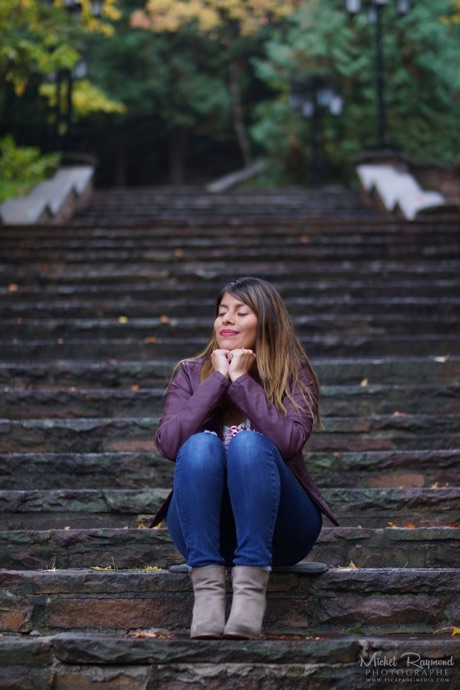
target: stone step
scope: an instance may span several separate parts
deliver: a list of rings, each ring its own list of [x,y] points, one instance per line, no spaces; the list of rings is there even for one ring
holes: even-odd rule
[[[311,452],[308,447],[304,455],[308,467],[314,477],[322,487],[334,487],[360,486],[366,488],[385,488],[455,486],[460,485],[460,449],[446,450],[396,450],[349,452],[338,451],[328,452]]]
[[[164,386],[159,388],[137,388],[135,383],[134,389],[93,388],[85,389],[54,388],[50,390],[43,387],[31,389],[24,387],[4,387],[0,403],[0,418],[17,419],[58,417],[81,417],[85,418],[127,416],[144,416],[147,409],[152,414],[161,415],[164,407]],[[368,384],[364,378],[363,385],[321,386],[321,413],[326,416],[358,416],[392,414],[396,411],[406,413],[414,409],[420,414],[460,414],[460,385],[376,385]]]
[[[169,493],[169,489],[80,489],[70,489],[30,490],[0,490],[0,530],[42,530],[72,528],[79,529],[98,527],[137,527],[149,523],[148,515],[153,516]],[[377,528],[386,527],[390,521],[402,527],[409,524],[413,526],[460,526],[460,487],[426,488],[358,488],[324,488],[324,495],[342,526]]]
[[[156,317],[130,318],[121,313],[118,317],[58,318],[0,318],[0,327],[3,339],[27,340],[31,338],[62,338],[79,336],[81,338],[118,338],[123,337],[143,339],[154,337],[158,338],[171,337],[180,340],[184,338],[197,337],[208,338],[212,328],[212,318],[187,317],[183,318],[160,315]],[[425,315],[415,312],[405,313],[395,308],[394,312],[357,314],[353,313],[353,309],[350,305],[346,313],[327,313],[312,315],[298,315],[293,320],[300,336],[316,335],[324,338],[339,337],[372,337],[377,338],[381,335],[453,334],[459,318],[453,313],[432,313]]]
[[[415,569],[383,568],[369,569],[347,568],[330,570],[319,576],[273,573],[270,579],[263,633],[277,635],[286,633],[310,636],[334,631],[345,633],[358,626],[363,635],[398,633],[428,634],[456,623],[460,569]],[[0,571],[1,599],[0,627],[7,633],[28,633],[52,635],[64,631],[126,634],[147,629],[179,634],[188,634],[192,604],[191,580],[187,574],[172,574],[165,571],[136,572],[104,571],[82,570],[19,571],[9,570]]]
[[[179,635],[164,635],[129,633],[125,637],[73,632],[29,639],[15,636],[0,638],[0,664],[6,687],[24,690],[39,690],[50,686],[57,690],[88,690],[97,686],[120,690],[146,690],[151,687],[166,690],[182,690],[207,686],[208,690],[290,690],[307,687],[313,690],[364,690],[371,682],[388,684],[392,676],[409,684],[423,681],[444,683],[453,690],[460,688],[459,653],[458,641],[444,633],[433,635],[364,636],[355,634],[313,636],[307,631],[290,639],[273,639],[267,634],[264,639],[244,642],[227,640],[223,641],[187,640]]]
[[[63,570],[70,567],[125,568],[154,567],[168,567],[185,561],[172,544],[166,528],[153,529],[105,526],[75,529],[29,530],[9,530],[0,532],[0,542],[2,550],[2,567],[17,569],[53,569]],[[352,562],[358,567],[374,568],[387,567],[459,567],[460,528],[444,526],[438,527],[407,527],[403,526],[374,528],[366,527],[329,527],[325,526],[307,560],[324,562],[333,567],[344,567]],[[150,516],[146,515],[144,524],[149,524]]]
[[[109,337],[94,333],[63,338],[58,334],[38,339],[31,337],[25,340],[12,336],[8,339],[0,338],[0,349],[3,363],[12,362],[35,362],[39,367],[41,362],[53,362],[61,360],[112,361],[135,360],[139,363],[156,359],[173,358],[174,363],[185,357],[199,353],[204,349],[209,341],[208,336],[198,337],[187,336],[187,352],[184,351],[184,342],[174,336],[152,335],[148,332],[141,334],[134,334],[125,328],[126,335],[122,337]],[[352,335],[330,329],[327,334],[317,334],[300,335],[300,340],[311,358],[315,360],[320,357],[379,358],[411,357],[441,359],[459,355],[459,337],[454,333],[435,334],[385,334],[387,333]]]
[[[303,256],[308,261],[325,261],[329,259],[337,261],[339,252],[341,263],[351,259],[355,261],[370,261],[382,259],[382,253],[386,260],[396,259],[411,261],[421,256],[426,260],[436,261],[460,259],[460,249],[455,237],[450,238],[442,237],[436,241],[425,242],[423,246],[406,238],[406,242],[361,242],[359,237],[349,243],[342,237],[339,241],[321,242],[307,236],[290,241],[268,236],[264,238],[249,238],[229,237],[227,241],[194,242],[186,239],[177,241],[156,243],[152,239],[148,242],[132,243],[128,246],[119,246],[114,240],[111,247],[102,247],[90,241],[89,246],[71,247],[57,245],[53,248],[43,248],[39,245],[8,248],[8,262],[13,265],[18,264],[23,265],[30,261],[35,264],[39,262],[58,263],[64,262],[69,265],[103,263],[143,263],[172,261],[176,262],[234,261],[241,257],[244,263],[255,261],[270,261],[280,256],[279,242],[283,242],[283,261],[288,262],[293,258],[297,260]]]
[[[141,361],[112,359],[101,361],[73,361],[60,358],[53,359],[50,354],[48,361],[43,363],[38,361],[28,362],[26,357],[19,363],[0,363],[0,386],[41,386],[45,389],[68,387],[105,388],[113,389],[138,385],[140,390],[144,388],[165,388],[176,363],[177,359],[166,357]],[[441,385],[460,385],[460,357],[455,355],[428,357],[417,357],[341,358],[328,359],[324,358],[313,358],[312,363],[322,384],[332,386],[361,384],[367,381],[367,385],[384,384],[402,385],[407,384]],[[21,351],[24,344],[16,348]]]
[[[32,312],[35,307],[43,311],[49,307],[50,313],[67,305],[70,309],[78,305],[85,309],[92,308],[99,311],[108,308],[113,310],[118,306],[117,315],[121,306],[134,310],[135,307],[143,310],[156,308],[157,304],[170,305],[161,310],[171,315],[171,309],[179,310],[181,305],[185,313],[190,306],[190,286],[169,285],[147,281],[139,285],[120,282],[100,285],[77,285],[53,284],[43,288],[32,285],[19,285],[15,283],[10,285],[0,286],[0,295],[4,314],[16,314]],[[437,306],[444,300],[458,300],[458,283],[448,280],[429,283],[425,280],[418,281],[415,276],[411,281],[398,282],[394,281],[381,282],[340,281],[312,283],[306,282],[295,290],[285,285],[279,287],[286,303],[299,311],[307,306],[309,310],[319,304],[333,306],[336,300],[341,304],[375,302],[382,306],[388,303],[424,303]],[[214,306],[212,287],[196,285],[193,289],[194,300],[201,305],[209,304],[209,313],[212,317]],[[221,284],[216,286],[214,294],[218,294]],[[314,291],[315,298],[306,297]],[[381,298],[384,290],[386,299]],[[151,301],[154,294],[156,301]]]
[[[5,285],[26,285],[37,284],[47,286],[58,284],[71,285],[100,285],[133,282],[138,285],[140,279],[169,282],[173,280],[187,283],[191,285],[205,281],[211,293],[216,294],[216,286],[221,287],[236,276],[249,273],[268,280],[277,285],[282,284],[286,279],[290,281],[305,281],[307,275],[311,282],[356,280],[357,276],[370,282],[385,280],[402,282],[416,278],[420,281],[456,281],[460,265],[458,260],[431,261],[420,259],[411,261],[385,260],[380,257],[374,261],[330,260],[325,262],[301,260],[285,262],[281,259],[277,261],[257,261],[253,259],[247,264],[226,260],[188,263],[168,261],[114,265],[112,262],[99,262],[95,265],[74,265],[63,262],[29,262],[15,266],[8,263],[0,263],[0,277]]]
[[[247,222],[240,219],[234,222],[217,214],[214,219],[204,219],[189,223],[176,220],[166,221],[162,220],[145,223],[127,223],[97,222],[93,224],[75,222],[70,225],[38,225],[33,228],[26,226],[4,226],[2,233],[2,243],[5,247],[31,250],[35,246],[50,251],[57,247],[72,250],[84,250],[91,246],[98,249],[152,247],[152,241],[165,247],[186,246],[215,248],[217,244],[230,247],[237,240],[242,242],[242,246],[252,246],[264,239],[270,244],[285,240],[287,245],[298,243],[305,244],[329,245],[335,243],[359,246],[366,245],[418,246],[421,251],[426,246],[434,246],[444,243],[455,242],[458,227],[455,221],[415,221],[411,223],[391,222],[381,216],[353,220],[339,219],[265,219],[250,218]]]
[[[115,299],[111,302],[98,300],[93,298],[91,302],[71,299],[55,301],[42,299],[30,305],[19,304],[2,307],[2,318],[7,319],[37,320],[76,319],[119,319],[121,314],[131,321],[143,318],[158,318],[167,315],[168,319],[200,318],[207,312],[211,322],[214,314],[215,301],[206,299],[190,303],[189,299],[161,301],[149,299],[142,301],[134,301],[128,295],[125,300]],[[429,298],[355,298],[351,304],[348,296],[319,297],[315,295],[287,302],[287,306],[294,319],[305,314],[322,316],[328,314],[339,317],[343,314],[348,314],[352,304],[354,314],[361,314],[367,318],[369,314],[375,312],[381,315],[398,313],[399,317],[404,314],[409,318],[413,315],[426,313],[436,308],[437,315],[447,316],[459,312],[460,300],[458,296],[444,296],[440,302],[439,297]]]
[[[0,452],[26,452],[32,450],[46,452],[82,452],[155,450],[153,438],[159,418],[149,417],[109,419],[100,418],[94,419],[75,418],[71,419],[54,419],[0,420]],[[448,449],[458,447],[460,415],[415,415],[396,412],[392,415],[377,415],[370,417],[332,417],[324,419],[325,430],[314,433],[309,440],[309,450],[332,451],[345,451],[423,449]]]
[[[58,453],[0,453],[0,489],[8,490],[68,489],[70,481],[73,489],[134,489],[140,487],[171,487],[173,481],[174,463],[166,461],[158,452],[138,452]],[[321,487],[334,489],[338,487],[387,488],[423,488],[460,486],[460,449],[447,450],[411,450],[347,452],[339,451],[321,453],[305,450],[304,455],[309,471]]]
[[[220,220],[216,217],[214,221],[204,220],[202,224],[172,221],[168,222],[153,220],[149,223],[96,223],[92,224],[75,222],[70,225],[36,225],[32,228],[26,225],[2,226],[2,245],[9,248],[23,247],[28,250],[38,245],[46,250],[62,247],[69,249],[83,249],[89,246],[106,249],[116,247],[127,248],[151,246],[152,242],[166,246],[177,246],[183,243],[203,247],[214,247],[218,241],[222,246],[229,245],[237,239],[249,244],[265,240],[272,242],[286,240],[287,244],[299,243],[306,244],[313,242],[320,244],[338,243],[365,244],[417,244],[421,247],[455,240],[457,228],[455,223],[439,221],[435,224],[424,221],[409,223],[399,222],[389,223],[387,218],[376,217],[371,219],[343,220],[331,219],[305,222],[300,219],[238,221],[234,223],[226,217]]]

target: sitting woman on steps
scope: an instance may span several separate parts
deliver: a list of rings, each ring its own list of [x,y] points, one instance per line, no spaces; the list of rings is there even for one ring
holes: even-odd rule
[[[166,517],[171,538],[188,563],[194,592],[194,601],[191,637],[248,639],[260,636],[266,601],[266,590],[272,565],[293,565],[306,556],[315,544],[322,526],[321,511],[335,522],[328,507],[305,467],[302,451],[318,415],[319,388],[317,379],[297,336],[283,301],[273,286],[261,279],[248,277],[235,280],[223,288],[217,298],[214,328],[210,342],[201,355],[181,362],[167,393],[164,413],[156,435],[156,446],[165,457],[176,462],[173,492],[154,518],[153,526]],[[225,567],[232,567],[233,600],[229,620],[225,623]]]

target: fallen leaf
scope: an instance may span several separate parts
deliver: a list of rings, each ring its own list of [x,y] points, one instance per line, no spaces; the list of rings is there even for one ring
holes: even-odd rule
[[[182,249],[178,248],[174,250],[174,255],[178,257],[183,256],[184,253]]]
[[[18,285],[13,283],[8,286],[9,291],[14,292],[18,291],[19,289]]]
[[[399,526],[392,522],[391,522],[386,523],[391,527],[397,529],[416,529],[416,525],[410,523],[403,526]]]
[[[128,321],[128,317],[122,315],[118,317],[118,322],[121,323],[127,323]]]
[[[338,569],[359,569],[358,566],[356,566],[352,560],[351,560],[348,566],[338,566]]]
[[[360,384],[361,387],[367,387],[369,383],[367,378],[366,378],[362,380]]]
[[[167,639],[171,639],[175,637],[173,634],[160,634],[160,633],[145,631],[147,632],[131,633],[128,636],[135,639],[138,638],[150,638]]]
[[[111,566],[103,567],[97,566],[93,566],[89,569],[92,569],[98,571],[108,571],[113,569],[113,567]]]
[[[299,240],[300,242],[301,243],[306,244],[310,242],[310,237],[305,235],[303,236],[301,236]]]
[[[133,384],[135,385],[132,385],[130,389],[132,390],[130,391],[135,391],[139,390],[139,385],[137,384]]]
[[[444,632],[451,631],[453,637],[454,636],[459,636],[460,634],[460,627],[456,626],[448,626],[436,630],[432,633],[435,634],[442,633]]]
[[[394,417],[405,417],[409,416],[408,413],[401,412],[397,411],[396,411],[391,415]]]
[[[170,317],[166,316],[167,315],[162,315],[160,318],[160,322],[163,323],[169,323],[170,321]]]
[[[155,343],[159,342],[157,337],[148,337],[144,339],[144,343]]]

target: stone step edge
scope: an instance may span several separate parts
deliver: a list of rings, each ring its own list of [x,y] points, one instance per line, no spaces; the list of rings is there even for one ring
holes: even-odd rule
[[[33,596],[45,593],[65,594],[68,587],[74,587],[73,591],[90,596],[105,591],[112,594],[120,593],[124,595],[139,593],[157,592],[192,591],[192,585],[188,574],[172,572],[164,568],[152,567],[115,570],[111,568],[95,567],[35,570],[0,569],[0,584],[8,599],[16,587],[23,596],[30,585]],[[271,574],[267,591],[275,594],[295,588],[296,592],[304,588],[308,593],[312,590],[337,591],[348,591],[351,586],[356,586],[359,594],[363,596],[372,591],[382,594],[407,594],[433,590],[438,592],[445,591],[455,598],[456,584],[460,584],[460,568],[420,567],[411,568],[399,567],[360,568],[351,565],[343,567],[329,566],[328,570],[322,573],[298,572],[275,572]]]
[[[323,418],[324,429],[314,431],[315,435],[320,435],[352,433],[386,432],[391,431],[410,432],[414,431],[414,424],[417,424],[417,431],[435,430],[438,434],[443,431],[452,432],[456,430],[455,422],[460,420],[460,413],[443,414],[441,418],[437,415],[427,413],[417,414],[398,412],[394,413],[354,416],[356,417],[333,415]],[[0,432],[4,434],[7,429],[21,428],[32,431],[45,429],[49,432],[70,429],[80,432],[93,432],[97,429],[115,429],[123,427],[131,427],[154,434],[159,423],[160,415],[155,416],[129,417],[125,416],[109,417],[34,418],[16,419],[4,418],[0,419]]]
[[[50,399],[63,394],[74,397],[82,397],[86,396],[103,398],[107,397],[114,398],[132,397],[137,394],[143,394],[152,398],[163,398],[169,380],[165,379],[162,386],[140,385],[133,388],[128,385],[120,386],[115,388],[110,386],[98,385],[94,387],[78,387],[74,385],[59,385],[51,386],[38,384],[32,388],[28,385],[12,383],[3,387],[3,393],[14,394],[23,398],[28,396],[32,398],[37,395]],[[391,391],[399,392],[404,391],[418,392],[427,391],[432,392],[437,391],[452,395],[452,393],[460,391],[460,378],[450,384],[431,382],[415,383],[411,381],[401,384],[374,381],[370,383],[367,378],[355,383],[347,382],[334,384],[328,383],[320,385],[322,395],[331,396],[338,393],[387,393]]]
[[[120,665],[195,663],[234,663],[236,655],[240,663],[263,663],[272,665],[320,663],[330,665],[353,662],[359,664],[360,657],[368,662],[375,654],[401,661],[413,649],[414,663],[418,658],[454,660],[455,664],[460,660],[460,646],[457,640],[450,635],[448,629],[435,635],[374,635],[364,637],[358,634],[323,633],[319,636],[294,636],[290,639],[272,639],[268,636],[249,641],[219,640],[198,640],[182,639],[175,635],[170,638],[146,631],[145,636],[134,633],[124,636],[90,633],[64,632],[49,636],[17,636],[9,635],[0,637],[0,667],[13,664],[21,664],[28,666],[53,663],[53,658],[65,664],[98,665]]]
[[[20,513],[46,512],[53,513],[63,510],[70,512],[82,512],[80,511],[132,514],[138,514],[140,505],[145,506],[144,512],[148,512],[169,494],[170,489],[161,487],[151,488],[101,488],[62,489],[0,489],[0,514],[5,511]],[[443,486],[439,487],[331,487],[321,490],[330,502],[346,501],[353,506],[358,500],[361,504],[367,502],[370,506],[380,498],[385,497],[389,509],[391,501],[410,500],[410,507],[415,508],[418,500],[425,506],[446,500],[460,499],[460,486]]]

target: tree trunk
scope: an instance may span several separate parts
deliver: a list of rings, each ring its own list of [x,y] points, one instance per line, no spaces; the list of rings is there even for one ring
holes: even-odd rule
[[[119,128],[115,135],[117,144],[116,150],[117,152],[115,174],[115,187],[123,187],[127,185],[126,174],[126,134],[123,128]]]
[[[184,184],[185,178],[185,166],[188,132],[184,128],[176,127],[170,131],[169,142],[169,167],[170,183],[174,186],[180,186]]]
[[[230,79],[230,88],[232,103],[234,125],[239,143],[242,153],[245,167],[251,167],[253,160],[252,151],[244,119],[239,76],[239,66],[237,60],[231,60],[229,65]]]

